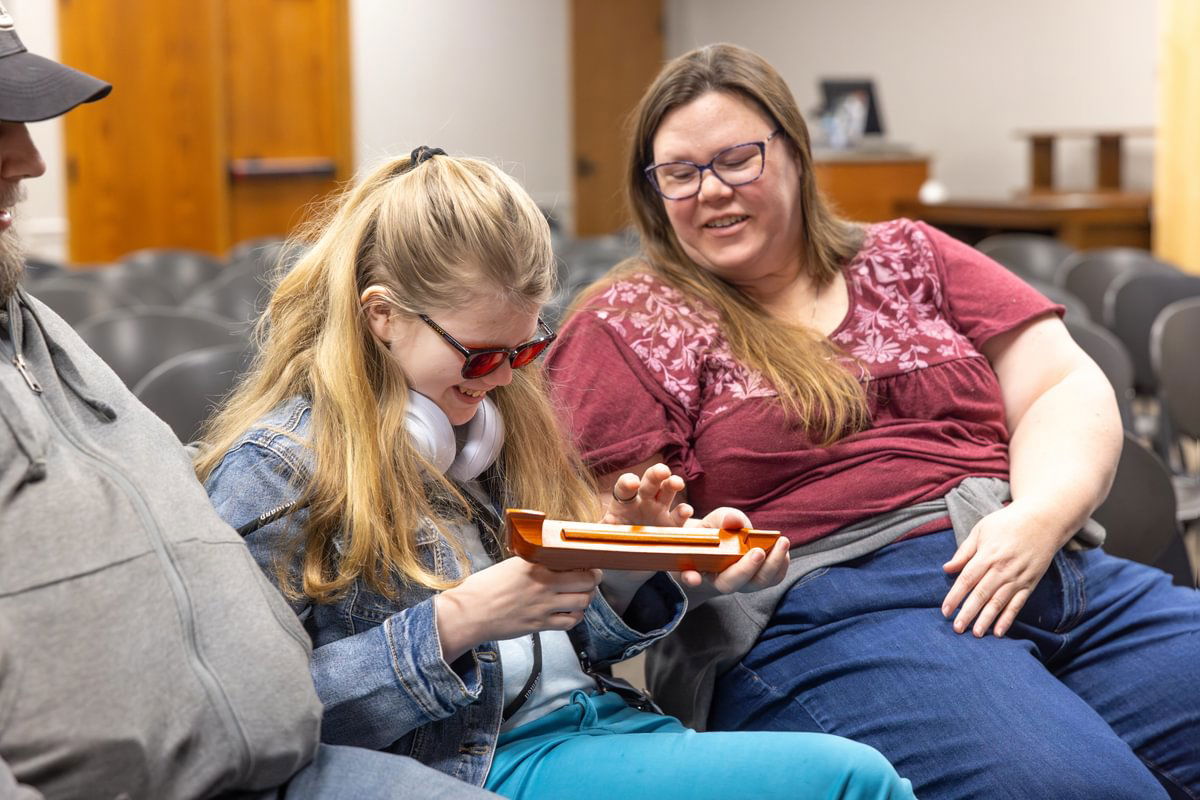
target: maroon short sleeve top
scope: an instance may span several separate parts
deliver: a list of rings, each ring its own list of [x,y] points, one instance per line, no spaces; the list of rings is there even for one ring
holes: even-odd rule
[[[566,324],[546,363],[555,398],[590,468],[598,474],[620,470],[659,453],[688,480],[689,501],[700,511],[728,504],[746,510],[757,527],[782,530],[797,545],[871,516],[941,496],[967,476],[1008,478],[1006,417],[996,375],[978,348],[990,338],[1060,308],[981,253],[925,225],[902,219],[868,226],[860,253],[845,267],[850,309],[830,337],[847,356],[843,363],[860,376],[869,371],[870,427],[823,448],[786,419],[767,380],[733,359],[715,310],[649,274],[628,275],[597,293]]]

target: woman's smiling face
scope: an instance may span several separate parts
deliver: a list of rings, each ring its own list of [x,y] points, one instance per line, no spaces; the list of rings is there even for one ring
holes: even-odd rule
[[[801,269],[804,243],[799,167],[786,136],[780,134],[767,141],[777,127],[754,103],[730,93],[711,91],[667,113],[659,125],[652,140],[654,164],[681,160],[705,164],[726,147],[749,142],[766,141],[764,169],[758,180],[735,187],[727,186],[706,169],[698,195],[682,200],[663,200],[668,219],[683,249],[696,264],[731,283],[751,290],[764,278],[772,281]]]

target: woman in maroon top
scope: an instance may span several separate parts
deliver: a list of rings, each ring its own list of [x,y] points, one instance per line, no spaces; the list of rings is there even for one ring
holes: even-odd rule
[[[983,255],[920,223],[902,220],[862,227],[836,218],[815,189],[807,130],[784,80],[760,57],[735,46],[717,45],[691,52],[668,64],[640,102],[626,190],[645,251],[589,291],[562,331],[548,363],[558,402],[605,493],[620,474],[664,460],[688,480],[688,501],[699,511],[725,504],[745,509],[758,527],[780,528],[792,543],[789,577],[778,589],[733,595],[721,584],[690,588],[692,607],[675,642],[650,660],[651,686],[674,712],[700,727],[820,730],[866,741],[881,750],[925,797],[1200,797],[1200,601],[1156,570],[1105,555],[1090,515],[1108,491],[1123,442],[1116,404],[1107,379],[1068,336],[1055,305]]]

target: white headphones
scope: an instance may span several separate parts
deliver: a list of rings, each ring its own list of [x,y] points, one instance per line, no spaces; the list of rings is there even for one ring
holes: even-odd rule
[[[460,447],[455,431],[446,415],[436,403],[420,393],[410,390],[405,416],[406,430],[415,448],[441,472],[453,480],[468,481],[477,477],[496,461],[503,446],[505,430],[501,414],[490,398],[484,397],[476,413],[465,425],[465,438]]]

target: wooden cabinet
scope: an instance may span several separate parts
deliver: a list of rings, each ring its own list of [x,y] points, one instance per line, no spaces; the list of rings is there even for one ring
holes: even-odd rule
[[[818,186],[827,200],[831,201],[840,216],[857,221],[868,222],[884,221],[895,217],[897,203],[903,201],[915,201],[920,187],[928,177],[928,157],[899,153],[863,151],[818,151],[814,151],[814,168]]]

